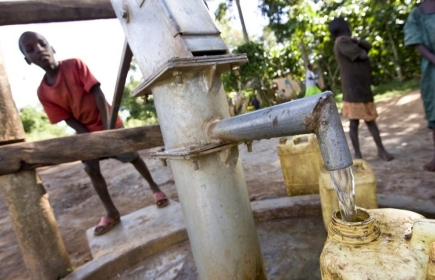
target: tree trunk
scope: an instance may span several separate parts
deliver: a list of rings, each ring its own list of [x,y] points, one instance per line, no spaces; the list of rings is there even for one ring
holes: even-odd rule
[[[386,28],[388,36],[391,46],[393,53],[394,58],[393,63],[397,74],[397,78],[399,81],[403,81],[403,76],[400,64],[399,63],[399,58],[397,48],[390,30],[389,24],[386,24]]]
[[[308,55],[305,44],[303,40],[301,40],[299,44],[300,46],[301,52],[301,56],[304,61],[304,65],[306,69],[310,63],[309,60]]]
[[[0,145],[24,141],[25,137],[24,129],[17,109],[14,101],[12,97],[11,91],[6,72],[4,68],[3,56],[0,50]]]
[[[238,11],[239,17],[241,22],[244,39],[244,42],[247,43],[249,42],[249,39],[247,31],[244,20],[240,4],[240,0],[235,0]]]
[[[391,78],[392,79],[396,78],[395,77],[393,74],[388,71],[388,69],[387,69],[381,64],[378,65],[380,69],[384,70],[385,74]]]
[[[329,82],[329,86],[331,90],[335,90],[340,88],[340,85],[337,85],[336,80],[336,78],[339,72],[339,68],[337,65],[334,71],[329,64],[325,64],[325,66],[327,70],[329,78],[327,79]],[[334,92],[334,95],[338,94],[336,93],[338,92]]]

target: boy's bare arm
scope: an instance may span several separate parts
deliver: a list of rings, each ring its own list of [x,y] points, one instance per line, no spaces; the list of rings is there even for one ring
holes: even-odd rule
[[[421,44],[417,45],[416,44],[416,49],[420,54],[422,56],[428,60],[433,64],[435,65],[435,54],[428,49],[425,45]]]
[[[71,117],[65,120],[66,124],[75,130],[78,134],[87,133],[89,132],[84,125],[83,125],[78,121],[75,118]]]
[[[109,114],[105,97],[99,85],[95,85],[90,90],[92,94],[93,94],[96,101],[97,106],[101,116],[103,127],[105,130],[109,129]]]

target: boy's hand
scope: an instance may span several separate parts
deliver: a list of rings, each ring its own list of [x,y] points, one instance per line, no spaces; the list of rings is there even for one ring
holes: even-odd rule
[[[65,121],[69,127],[70,127],[75,130],[77,134],[89,133],[89,132],[84,125],[83,125],[74,118],[72,117],[69,118],[65,120]]]

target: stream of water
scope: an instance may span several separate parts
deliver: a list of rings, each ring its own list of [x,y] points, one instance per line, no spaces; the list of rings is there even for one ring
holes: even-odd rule
[[[354,178],[351,165],[350,167],[338,170],[330,171],[330,175],[335,190],[336,190],[339,202],[340,209],[341,215],[343,220],[349,222],[357,222],[357,213],[355,199],[355,189]]]

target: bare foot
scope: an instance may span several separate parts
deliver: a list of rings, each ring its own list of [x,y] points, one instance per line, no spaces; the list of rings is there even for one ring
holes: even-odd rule
[[[435,172],[435,157],[432,161],[424,165],[424,170],[428,171]]]
[[[385,150],[381,151],[378,152],[378,157],[379,157],[385,161],[390,161],[394,159],[394,158],[395,157],[390,154]]]

